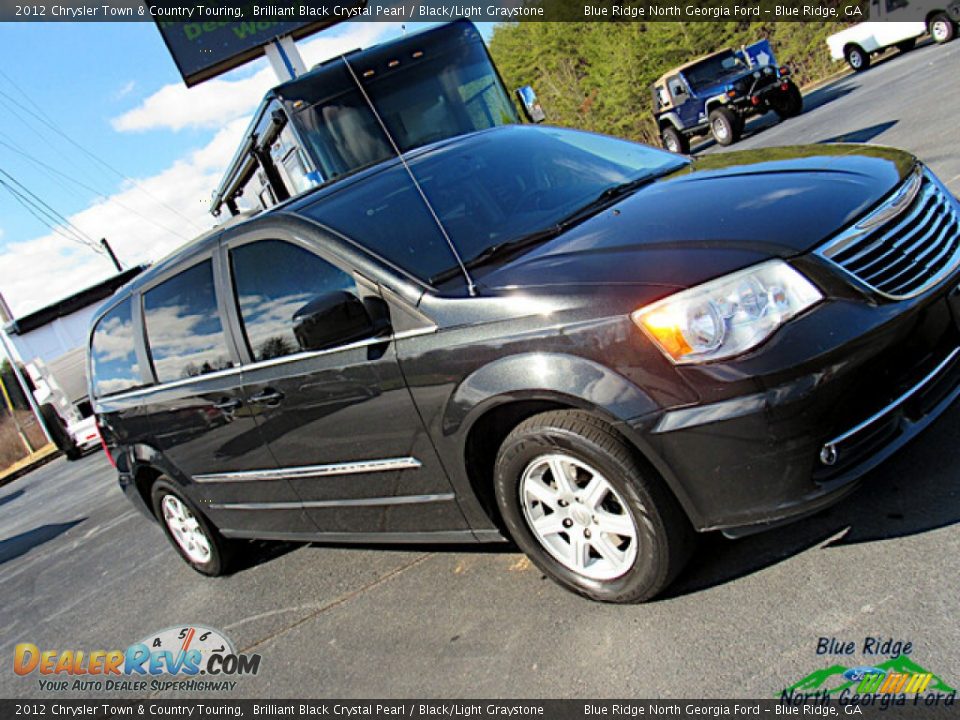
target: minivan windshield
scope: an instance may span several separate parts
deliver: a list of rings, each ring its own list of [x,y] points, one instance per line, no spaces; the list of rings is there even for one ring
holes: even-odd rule
[[[672,154],[627,141],[584,132],[539,126],[511,126],[478,133],[408,157],[409,166],[462,258],[469,266],[487,258],[493,263],[502,255],[495,251],[527,238],[545,240],[572,218],[579,222],[622,194],[637,189],[640,184],[681,168],[688,162]],[[324,195],[304,210],[308,216],[337,231],[427,284],[463,277],[453,255],[404,168],[396,163],[383,170]]]

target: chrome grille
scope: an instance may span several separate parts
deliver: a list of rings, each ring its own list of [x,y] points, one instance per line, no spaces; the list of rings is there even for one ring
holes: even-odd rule
[[[867,287],[888,298],[898,300],[914,297],[937,285],[960,265],[960,223],[954,199],[942,191],[937,183],[923,170],[917,170],[891,199],[858,223],[817,250],[818,254],[836,264]]]

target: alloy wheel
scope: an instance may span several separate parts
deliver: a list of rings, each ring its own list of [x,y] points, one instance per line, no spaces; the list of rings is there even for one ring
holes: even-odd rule
[[[523,472],[519,488],[521,503],[527,525],[541,546],[555,559],[569,569],[585,577],[596,580],[611,580],[626,574],[634,564],[637,554],[638,529],[625,501],[606,478],[594,468],[566,454],[540,455],[529,463]]]
[[[719,119],[713,121],[712,130],[718,141],[722,141],[727,139],[729,135],[728,127],[724,121]]]
[[[163,513],[164,522],[179,546],[192,562],[204,564],[210,560],[212,552],[210,542],[197,519],[186,505],[175,495],[169,494],[163,497],[161,505]]]

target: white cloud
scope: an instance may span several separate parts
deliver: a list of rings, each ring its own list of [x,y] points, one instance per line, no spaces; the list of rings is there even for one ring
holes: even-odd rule
[[[210,195],[235,151],[252,112],[264,92],[275,82],[272,72],[262,60],[257,71],[238,80],[218,79],[188,90],[183,84],[165,86],[127,113],[112,121],[118,131],[177,130],[188,127],[220,128],[210,142],[179,159],[157,175],[140,179],[68,218],[75,225],[93,238],[107,237],[125,267],[157,260],[215,222],[209,212]],[[108,259],[59,235],[52,233],[26,241],[6,243],[0,251],[0,275],[3,279],[2,290],[15,315],[22,315],[109,277],[114,271]],[[369,46],[389,32],[397,32],[394,26],[382,23],[360,23],[343,27],[347,31],[298,43],[308,66],[350,49]]]
[[[119,88],[114,94],[114,99],[119,100],[123,98],[132,93],[136,86],[136,80],[130,80]]]
[[[182,82],[166,85],[146,98],[142,103],[112,120],[113,129],[121,132],[144,131],[163,128],[177,131],[187,128],[217,128],[226,122],[250,111],[276,82],[275,74],[263,59],[251,66],[257,68],[254,74],[231,80],[231,74],[210,80],[189,90]],[[324,35],[298,43],[298,47],[308,67],[341,53],[373,44],[390,32],[395,32],[395,25],[387,23],[359,23],[336,35]]]

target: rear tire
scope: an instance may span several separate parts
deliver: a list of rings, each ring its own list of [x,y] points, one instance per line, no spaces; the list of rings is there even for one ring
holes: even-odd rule
[[[957,27],[946,13],[939,13],[930,20],[928,30],[931,36],[936,43],[941,44],[947,43],[955,38],[957,31]]]
[[[844,54],[848,65],[856,72],[861,72],[866,70],[870,67],[871,61],[870,54],[858,46],[853,45],[847,48]]]
[[[709,123],[712,134],[714,138],[720,145],[727,146],[732,145],[740,139],[744,125],[744,123],[738,114],[726,107],[719,107],[709,113]]]
[[[679,154],[689,154],[690,150],[690,139],[672,125],[665,126],[661,133],[661,140],[664,148],[671,152]]]
[[[503,442],[495,464],[495,492],[500,513],[513,540],[546,575],[569,590],[595,600],[614,603],[636,603],[649,600],[665,589],[685,565],[693,546],[693,530],[676,500],[654,473],[641,465],[631,448],[605,423],[584,411],[554,411],[533,416],[516,427]]]
[[[151,488],[151,498],[153,510],[170,542],[184,561],[197,572],[210,576],[219,576],[229,574],[236,558],[238,543],[227,539],[219,531],[167,476],[160,476]]]
[[[82,452],[68,431],[65,424],[53,405],[45,404],[40,407],[40,415],[45,426],[56,447],[60,450],[69,461],[74,461],[82,457]]]

